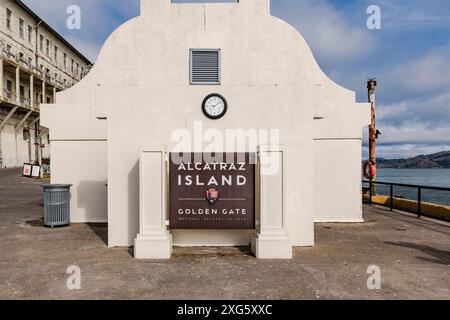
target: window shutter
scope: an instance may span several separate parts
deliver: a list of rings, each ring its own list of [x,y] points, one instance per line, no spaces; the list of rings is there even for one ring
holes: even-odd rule
[[[191,50],[191,63],[190,78],[191,84],[220,84],[220,50]]]

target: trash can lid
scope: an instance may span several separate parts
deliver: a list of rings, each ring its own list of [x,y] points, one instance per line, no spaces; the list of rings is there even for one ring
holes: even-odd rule
[[[41,186],[45,189],[68,189],[74,185],[71,184],[46,184]]]

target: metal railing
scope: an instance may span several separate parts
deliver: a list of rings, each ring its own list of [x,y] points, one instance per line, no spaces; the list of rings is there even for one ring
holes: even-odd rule
[[[17,97],[16,94],[4,88],[3,93],[0,97],[0,102],[2,102],[2,100],[7,103],[36,111],[39,111],[40,107],[40,103],[36,98],[34,101],[32,105],[31,100],[29,97],[20,96],[20,101],[17,101]]]
[[[18,63],[18,59],[15,54],[11,52],[6,49],[4,49],[0,51],[0,56],[5,59],[11,61]]]
[[[368,202],[370,206],[374,203],[373,198],[376,196],[388,196],[389,208],[392,212],[395,208],[395,201],[402,200],[410,201],[412,203],[406,208],[402,207],[400,210],[416,214],[420,218],[423,216],[446,221],[450,221],[450,217],[446,216],[443,217],[429,214],[424,212],[424,205],[441,206],[442,208],[450,206],[450,188],[444,187],[429,186],[408,184],[384,182],[363,180],[363,187],[365,184],[368,194]],[[425,194],[427,190],[440,193],[445,193],[445,196],[438,197]],[[404,190],[398,194],[396,194],[399,188]],[[414,195],[416,193],[417,203],[415,203]],[[415,206],[415,210],[410,209]],[[377,192],[373,193],[375,189]]]
[[[17,99],[16,100],[16,95],[10,91],[5,88],[3,90],[3,95],[2,95],[4,100],[11,103],[15,103]]]

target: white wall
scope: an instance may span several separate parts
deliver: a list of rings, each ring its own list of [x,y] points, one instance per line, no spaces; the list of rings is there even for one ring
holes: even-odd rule
[[[106,176],[107,170],[105,163],[107,145],[105,141],[52,141],[51,176],[51,183],[73,184],[71,191],[72,196],[71,201],[71,222],[107,222],[107,180]]]
[[[314,190],[315,206],[314,210],[315,214],[314,216],[315,222],[362,222],[362,207],[361,170],[357,170],[361,167],[361,149],[362,141],[357,139],[350,139],[346,140],[315,140],[315,164],[314,169],[315,173]]]
[[[17,162],[16,157],[16,149],[14,127],[7,124],[3,129],[0,134],[2,151],[3,167],[6,168],[15,167]]]
[[[2,163],[2,168],[20,167],[25,163],[34,163],[36,159],[35,154],[35,147],[34,143],[35,139],[35,132],[34,128],[29,128],[30,140],[24,140],[23,129],[29,127],[26,125],[16,132],[16,127],[21,118],[17,116],[11,118],[2,130],[1,129],[0,136],[1,141],[0,143]],[[39,149],[43,157],[49,157],[50,153],[50,145],[46,133],[44,133],[41,140],[44,147]],[[22,113],[21,117],[23,117]]]
[[[171,4],[169,0],[142,0],[142,16],[128,22],[113,33],[104,46],[92,71],[85,79],[71,89],[57,95],[57,105],[42,107],[43,125],[50,127],[52,141],[60,141],[61,149],[56,149],[52,144],[52,156],[60,158],[52,165],[53,177],[61,182],[78,181],[76,176],[82,169],[85,176],[96,175],[99,168],[108,167],[108,217],[110,246],[131,246],[138,230],[139,174],[138,158],[143,147],[151,145],[164,145],[170,150],[174,143],[170,138],[173,130],[183,128],[192,132],[193,121],[202,121],[204,129],[215,128],[223,133],[227,129],[280,129],[281,141],[285,151],[286,188],[285,206],[288,230],[295,246],[314,244],[314,218],[329,214],[328,209],[317,207],[320,213],[315,212],[316,195],[325,192],[327,186],[315,187],[315,161],[329,151],[319,146],[316,151],[314,139],[361,139],[361,128],[369,122],[368,105],[355,104],[355,94],[335,84],[322,73],[306,43],[296,30],[281,20],[269,15],[267,0],[242,0],[237,4]],[[189,86],[189,52],[190,48],[220,48],[222,56],[222,81],[220,86]],[[183,245],[196,244],[240,244],[247,241],[247,233],[195,231],[175,231],[175,243]],[[67,157],[79,158],[68,152],[73,141],[94,141],[98,139],[107,139],[107,157],[98,154],[98,163],[81,162],[77,170],[68,173]],[[208,120],[202,115],[201,104],[206,94],[218,92],[227,98],[229,105],[228,115],[217,121]],[[351,157],[356,149],[353,144],[343,144],[339,152],[345,171],[360,171],[359,154],[351,162],[345,161],[345,155]],[[354,192],[358,186],[354,180],[341,179],[340,192]],[[87,153],[91,150],[87,144],[80,144],[79,152]],[[313,116],[323,116],[323,122],[313,121]],[[105,203],[99,200],[95,206],[99,208]],[[73,192],[83,192],[82,188],[75,188]]]

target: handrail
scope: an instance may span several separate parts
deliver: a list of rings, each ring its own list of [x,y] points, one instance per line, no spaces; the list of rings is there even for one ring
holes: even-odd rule
[[[385,182],[369,180],[362,180],[363,183],[369,183],[369,204],[372,205],[373,201],[373,197],[374,185],[384,185],[390,187],[390,192],[389,201],[390,211],[393,211],[394,208],[393,201],[395,197],[394,194],[394,187],[400,187],[413,188],[417,189],[417,212],[412,212],[417,214],[419,219],[423,216],[422,209],[422,191],[425,190],[443,191],[450,192],[450,188],[446,187],[427,186],[423,185],[418,185],[398,183]],[[448,221],[447,219],[443,219],[438,217],[431,217],[441,220]]]
[[[442,187],[430,186],[420,185],[406,184],[398,183],[382,182],[376,181],[364,180],[361,182],[366,183],[370,183],[384,185],[392,185],[402,187],[420,188],[429,190],[444,191],[450,191],[450,187]]]

